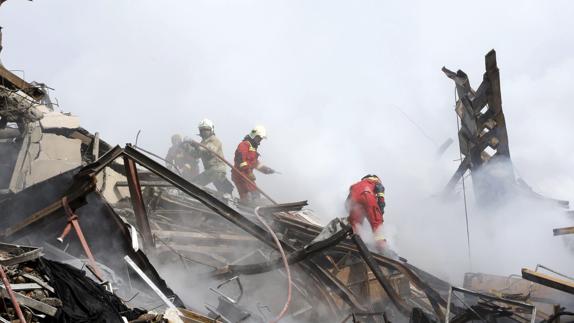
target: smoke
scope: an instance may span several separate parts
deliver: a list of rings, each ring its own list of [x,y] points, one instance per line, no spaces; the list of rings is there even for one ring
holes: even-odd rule
[[[476,6],[453,1],[389,3],[366,1],[183,1],[156,2],[102,1],[87,3],[63,0],[46,2],[7,2],[0,11],[4,28],[3,64],[15,68],[26,68],[28,78],[40,80],[57,89],[60,106],[82,117],[83,126],[113,143],[133,142],[137,130],[143,129],[139,144],[159,154],[168,150],[170,137],[175,131],[193,137],[198,120],[212,118],[229,160],[237,144],[255,123],[265,124],[270,136],[260,147],[262,162],[280,171],[283,175],[258,175],[258,183],[274,198],[282,202],[307,199],[323,222],[346,215],[343,204],[349,186],[367,173],[379,174],[388,190],[385,226],[390,243],[410,262],[451,281],[460,281],[464,272],[472,270],[503,274],[519,273],[521,267],[542,263],[565,273],[573,267],[563,238],[551,236],[551,228],[572,225],[557,209],[537,200],[515,197],[499,208],[484,210],[475,202],[470,179],[467,184],[471,258],[469,262],[464,207],[461,196],[446,204],[438,195],[458,165],[458,146],[453,144],[438,160],[435,152],[442,141],[456,136],[452,81],[441,75],[440,66],[465,70],[476,88],[484,71],[483,54],[495,47],[501,72],[502,96],[513,164],[518,175],[542,195],[569,200],[574,189],[574,145],[570,137],[574,114],[570,100],[574,78],[574,45],[563,40],[574,38],[573,22],[574,4],[565,0],[546,3],[533,1],[489,2]]]
[[[486,192],[476,192],[471,177],[467,177],[465,183],[467,195],[468,235],[466,229],[466,220],[461,183],[457,189],[458,193],[454,200],[446,200],[438,196],[423,196],[411,194],[410,199],[398,202],[409,204],[392,213],[394,221],[388,224],[386,230],[399,254],[408,259],[414,264],[454,284],[462,284],[463,274],[470,271],[501,275],[520,274],[521,268],[527,267],[533,269],[538,263],[570,275],[574,264],[568,238],[553,237],[552,229],[571,225],[573,219],[568,219],[565,210],[555,202],[541,197],[529,190],[518,185],[508,185],[504,181],[508,178],[499,178],[499,184],[493,181],[492,175],[503,173],[491,168],[508,169],[509,165],[492,165],[489,172],[474,174],[473,179],[489,176],[492,186],[483,188],[490,191],[496,191],[498,196]],[[478,194],[483,194],[481,199],[477,199]]]

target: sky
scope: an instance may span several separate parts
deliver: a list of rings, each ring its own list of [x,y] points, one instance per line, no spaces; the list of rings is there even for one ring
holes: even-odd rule
[[[172,134],[177,133],[197,139],[197,123],[205,117],[213,120],[228,160],[244,135],[256,124],[265,124],[269,135],[260,148],[262,162],[282,172],[278,175],[258,175],[258,184],[279,202],[307,200],[323,221],[346,215],[343,206],[349,185],[371,172],[380,175],[388,192],[385,224],[397,248],[429,268],[441,268],[441,263],[423,256],[441,251],[440,260],[452,259],[445,249],[467,245],[462,200],[446,205],[437,205],[437,196],[457,167],[458,149],[453,83],[441,71],[441,67],[465,70],[475,88],[481,83],[486,52],[496,49],[501,76],[502,100],[507,123],[512,160],[517,173],[539,193],[564,200],[574,200],[574,144],[571,128],[574,118],[571,96],[574,84],[574,4],[570,1],[483,1],[479,3],[447,1],[234,0],[163,0],[38,1],[8,0],[0,9],[4,48],[0,56],[3,65],[30,80],[42,81],[56,90],[52,94],[62,110],[80,116],[84,129],[100,132],[102,138],[113,145],[134,142],[137,131],[142,130],[138,145],[163,155],[167,152]],[[498,270],[487,264],[490,250],[509,235],[495,227],[528,218],[532,221],[520,227],[524,240],[539,228],[542,235],[559,225],[571,225],[572,219],[519,208],[495,218],[477,211],[470,205],[471,233],[476,231],[474,269],[466,261],[467,249],[456,250],[454,258],[465,264],[460,270],[479,269]],[[535,255],[543,255],[546,247],[567,245],[559,238],[543,238]],[[518,265],[535,265],[533,256],[498,271],[505,274],[519,270]],[[558,267],[574,268],[561,262],[563,253],[542,257]],[[438,159],[436,148],[450,137],[456,142]],[[429,239],[437,243],[423,246]],[[495,243],[482,245],[483,239]]]

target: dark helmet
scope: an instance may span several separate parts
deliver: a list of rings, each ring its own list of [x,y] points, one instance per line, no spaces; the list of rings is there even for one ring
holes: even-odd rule
[[[380,181],[379,177],[376,175],[372,174],[368,174],[361,178],[361,180],[363,180],[371,178],[375,180]]]

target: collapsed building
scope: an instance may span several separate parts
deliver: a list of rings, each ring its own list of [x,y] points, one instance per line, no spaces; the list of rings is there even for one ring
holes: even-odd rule
[[[453,286],[400,257],[388,257],[371,252],[365,243],[343,220],[337,219],[325,226],[319,224],[305,201],[281,204],[273,202],[256,208],[240,204],[236,199],[223,197],[208,188],[197,186],[166,168],[144,150],[134,145],[114,146],[80,126],[79,117],[56,111],[45,85],[27,82],[0,65],[0,240],[0,262],[7,273],[1,295],[12,305],[0,307],[0,321],[14,320],[20,311],[27,321],[66,322],[162,322],[272,322],[278,312],[289,322],[381,322],[556,321],[574,309],[574,281],[554,271],[551,275],[523,268],[521,277],[502,277],[479,273],[466,273],[462,287]],[[459,135],[460,151],[465,156],[445,191],[449,193],[468,170],[474,176],[485,170],[473,183],[486,201],[500,187],[514,187],[511,191],[537,195],[521,181],[513,177],[511,170],[489,173],[488,169],[499,160],[507,161],[504,167],[511,167],[507,133],[501,102],[500,84],[495,52],[486,55],[486,72],[482,83],[476,91],[472,89],[464,72],[442,69],[455,82],[459,98],[455,109],[461,120]],[[554,234],[572,233],[572,228],[559,228]],[[567,202],[556,201],[557,205],[567,208]],[[177,281],[177,286],[170,286],[166,281]]]

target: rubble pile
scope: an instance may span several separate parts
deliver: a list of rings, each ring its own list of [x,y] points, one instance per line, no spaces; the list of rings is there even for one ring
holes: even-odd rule
[[[165,167],[139,146],[113,147],[93,133],[81,128],[79,118],[70,114],[56,111],[44,86],[27,83],[1,66],[0,71],[0,230],[0,261],[8,279],[2,286],[3,302],[0,306],[0,321],[17,320],[17,303],[26,322],[268,322],[283,309],[287,281],[294,290],[284,317],[291,322],[465,322],[480,320],[491,322],[556,320],[574,308],[574,283],[571,279],[524,269],[520,278],[499,277],[478,273],[467,273],[463,288],[454,286],[417,267],[398,255],[373,253],[345,220],[336,219],[325,226],[320,225],[304,201],[284,204],[244,205],[237,199],[194,184]],[[487,68],[483,82],[475,92],[463,72],[443,71],[456,83],[460,98],[456,110],[463,124],[459,135],[464,158],[445,192],[449,192],[468,169],[473,174],[497,160],[508,158],[508,142],[502,109],[495,52],[486,56]],[[501,180],[482,178],[476,182],[484,200],[489,200],[493,191],[482,188],[500,185],[526,190],[508,171]],[[266,230],[259,218],[270,224],[273,232]],[[500,151],[490,155],[484,152],[487,147]],[[569,228],[557,229],[560,234],[568,234]],[[568,208],[567,203],[556,201],[556,205]],[[489,108],[476,117],[487,103]]]
[[[69,265],[49,260],[41,256],[41,249],[37,248],[6,244],[0,244],[0,261],[7,279],[8,283],[1,285],[3,297],[12,300],[13,294],[21,310],[26,322],[120,322],[123,316],[129,321],[145,319],[146,322],[168,322],[161,315],[149,314],[145,311],[137,308],[129,309],[119,297],[113,293],[108,282],[98,283],[86,275],[86,272]],[[17,314],[13,302],[3,302],[4,307],[1,314],[7,319],[17,319]]]

